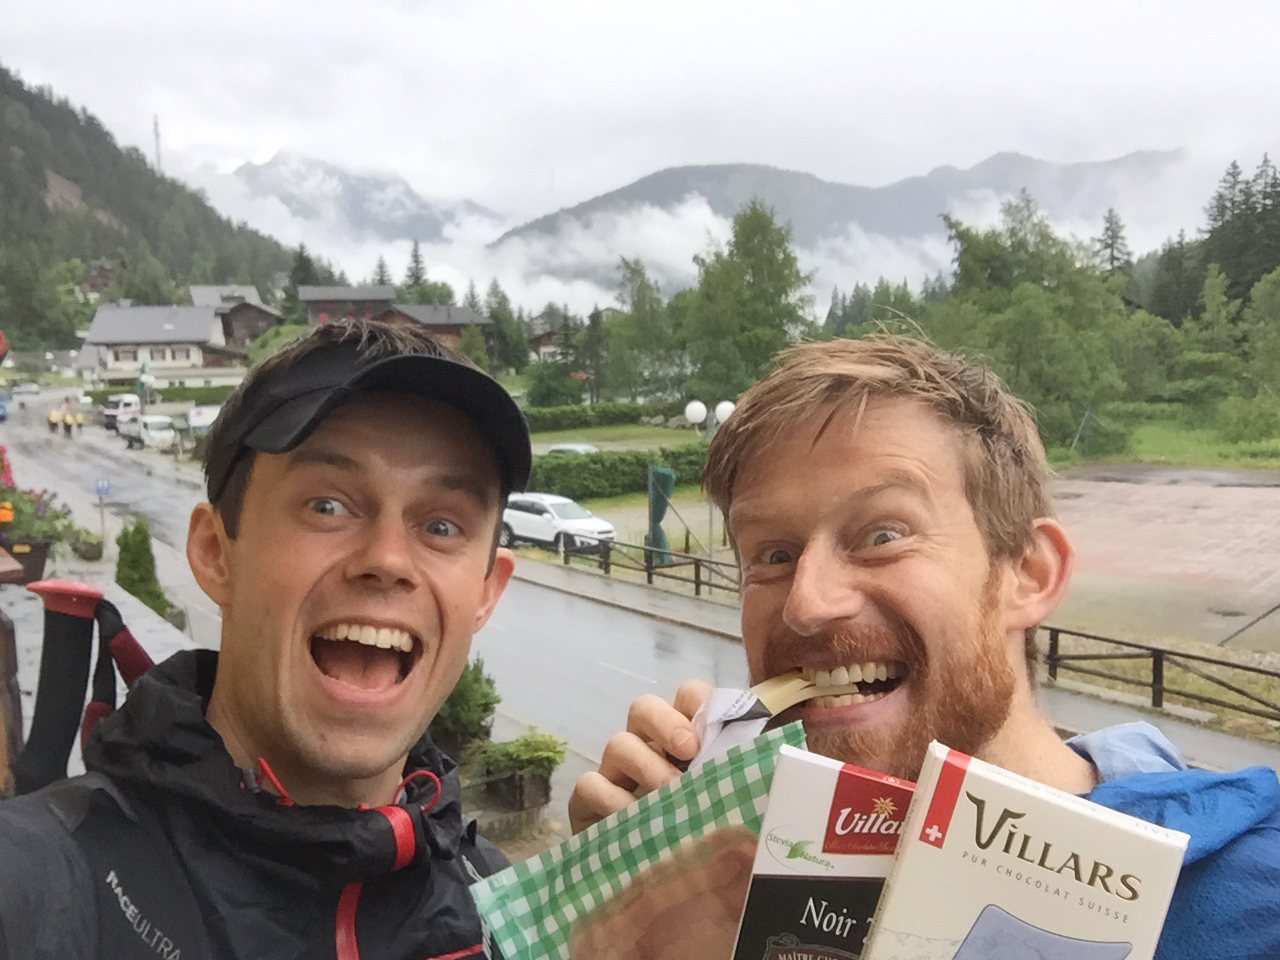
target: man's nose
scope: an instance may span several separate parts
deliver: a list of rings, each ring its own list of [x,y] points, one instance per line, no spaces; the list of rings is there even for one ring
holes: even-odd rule
[[[412,532],[400,517],[380,517],[368,524],[349,566],[349,575],[368,583],[386,588],[399,585],[411,587],[417,584],[418,576]]]
[[[805,547],[797,562],[783,612],[783,619],[786,626],[799,636],[812,636],[820,633],[834,622],[854,618],[864,609],[866,598],[859,580],[859,571],[832,547],[821,543],[811,543]]]

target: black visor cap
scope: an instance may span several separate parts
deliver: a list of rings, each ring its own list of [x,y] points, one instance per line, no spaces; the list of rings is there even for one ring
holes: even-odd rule
[[[253,387],[244,398],[238,415],[239,427],[222,447],[222,456],[211,456],[206,466],[209,499],[216,503],[246,449],[268,453],[285,453],[299,446],[332,409],[349,397],[361,393],[405,393],[451,404],[472,419],[496,454],[505,491],[524,491],[531,468],[530,438],[525,418],[507,391],[484,372],[444,356],[403,354],[365,362],[356,343],[344,342],[312,351]]]

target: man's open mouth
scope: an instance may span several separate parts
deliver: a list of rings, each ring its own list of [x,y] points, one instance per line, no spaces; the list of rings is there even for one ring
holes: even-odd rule
[[[880,699],[902,683],[908,673],[906,665],[898,661],[868,661],[848,664],[829,670],[802,669],[802,675],[820,690],[826,686],[834,689],[831,695],[818,694],[808,701],[819,707],[845,706]],[[857,692],[834,691],[856,685]]]
[[[326,676],[364,690],[384,690],[402,682],[412,670],[422,654],[422,643],[406,630],[356,623],[338,623],[325,628],[312,635],[310,642],[310,650],[313,661]]]

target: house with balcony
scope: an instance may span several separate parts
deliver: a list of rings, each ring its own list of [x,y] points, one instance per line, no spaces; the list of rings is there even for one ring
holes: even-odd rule
[[[97,366],[80,372],[93,382],[105,385],[132,386],[143,369],[154,377],[157,390],[168,386],[209,386],[239,383],[246,371],[243,346],[229,343],[224,328],[224,318],[215,306],[177,305],[141,306],[122,301],[99,306],[94,315],[81,352],[92,350]]]
[[[284,321],[281,312],[263,304],[256,287],[252,285],[194,285],[189,288],[193,306],[213,307],[222,321],[227,346],[242,347]]]
[[[462,306],[441,306],[410,304],[394,304],[376,315],[375,319],[406,318],[418,323],[427,328],[440,343],[452,349],[458,349],[462,329],[469,325],[475,325],[483,331],[492,324],[489,318],[469,308]]]
[[[298,299],[306,308],[309,327],[315,327],[336,321],[359,318],[370,319],[393,306],[396,295],[396,287],[389,285],[374,285],[338,287],[314,286],[303,285],[298,288]]]

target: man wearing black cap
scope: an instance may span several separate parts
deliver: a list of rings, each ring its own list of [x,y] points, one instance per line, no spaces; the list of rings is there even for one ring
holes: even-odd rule
[[[88,775],[0,805],[0,957],[364,957],[460,958],[489,952],[465,886],[503,861],[461,818],[453,764],[436,750],[424,732],[465,667],[472,636],[486,621],[512,573],[513,558],[495,544],[506,495],[527,483],[531,453],[524,419],[502,387],[412,323],[358,322],[321,327],[259,366],[230,398],[210,432],[206,467],[209,501],[196,507],[189,526],[188,557],[197,581],[222,610],[222,651],[180,653],[138,681],[123,708],[100,724],[85,751]]]

